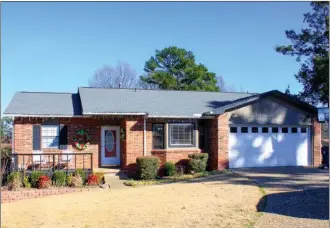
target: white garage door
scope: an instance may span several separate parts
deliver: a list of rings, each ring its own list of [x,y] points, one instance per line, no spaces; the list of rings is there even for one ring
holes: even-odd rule
[[[306,166],[311,164],[310,136],[308,127],[294,126],[273,127],[265,126],[230,126],[229,143],[229,168],[252,167],[262,167],[285,166]]]

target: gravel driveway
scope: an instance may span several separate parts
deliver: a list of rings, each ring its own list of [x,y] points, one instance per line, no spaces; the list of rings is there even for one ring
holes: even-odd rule
[[[329,227],[329,175],[328,170],[323,170],[315,168],[297,167],[281,167],[279,168],[259,168],[239,169],[233,170],[238,174],[256,181],[266,191],[266,195],[267,204],[266,208],[258,208],[265,212],[255,225],[255,227],[266,227],[270,228],[287,227],[293,228],[296,227],[304,227],[316,228]]]

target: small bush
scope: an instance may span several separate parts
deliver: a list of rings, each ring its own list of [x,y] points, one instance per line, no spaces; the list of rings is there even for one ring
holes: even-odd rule
[[[71,187],[81,187],[83,185],[83,181],[79,174],[76,174],[78,173],[73,174],[72,173],[68,175],[67,180],[67,185]]]
[[[88,176],[87,183],[89,186],[94,186],[99,184],[99,182],[98,178],[99,180],[98,176],[91,174]]]
[[[28,176],[25,176],[23,179],[23,186],[26,188],[31,188],[31,184]]]
[[[94,175],[98,177],[98,184],[104,184],[104,173],[102,172],[93,172],[93,176]]]
[[[71,182],[71,186],[69,187],[81,187],[83,185],[83,181],[81,177],[79,176],[81,175],[76,175],[72,177]]]
[[[176,165],[176,171],[177,175],[184,175],[185,173],[186,167],[183,165]]]
[[[206,170],[207,162],[208,158],[208,154],[206,153],[193,153],[188,155],[189,159],[189,167],[191,171],[196,172],[202,172]]]
[[[69,186],[73,185],[72,184],[72,177],[75,175],[71,173],[67,176],[66,180],[66,184]]]
[[[157,172],[159,168],[159,159],[156,157],[150,156],[146,156],[148,157],[139,157],[136,159],[137,167],[137,177],[140,179],[148,180],[155,179],[157,175]]]
[[[176,173],[176,168],[174,163],[172,162],[167,162],[164,164],[165,174],[167,176],[174,176]]]
[[[15,191],[19,189],[22,185],[22,177],[20,172],[13,172],[9,174],[8,179],[8,186],[10,190],[14,190]]]
[[[53,174],[52,178],[53,182],[54,185],[58,187],[61,187],[66,185],[66,179],[67,175],[66,174],[64,171],[55,171]]]
[[[78,175],[82,178],[83,182],[86,180],[86,174],[84,170],[82,169],[76,169],[75,172],[75,174],[80,174]]]
[[[32,171],[30,178],[31,186],[35,188],[38,188],[39,178],[41,176],[45,175],[45,173],[41,171]]]
[[[51,180],[48,176],[44,175],[43,175],[39,177],[38,182],[38,188],[42,189],[47,188],[49,188],[51,185]]]

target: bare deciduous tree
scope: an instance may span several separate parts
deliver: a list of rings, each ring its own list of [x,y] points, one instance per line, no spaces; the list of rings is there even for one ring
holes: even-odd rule
[[[110,66],[105,66],[102,68],[97,70],[94,75],[89,81],[89,85],[92,87],[105,88],[134,88],[138,87],[139,82],[136,71],[128,64],[124,62],[118,62],[116,67],[115,68]]]
[[[222,92],[246,92],[241,86],[239,90],[237,89],[236,89],[234,85],[230,86],[228,86],[226,85],[223,77],[222,76],[218,76],[216,77],[217,79],[217,85],[221,93]]]

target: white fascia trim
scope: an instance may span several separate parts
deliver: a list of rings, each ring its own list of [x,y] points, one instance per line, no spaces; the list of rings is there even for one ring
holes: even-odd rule
[[[147,113],[82,113],[85,115],[147,115]]]
[[[202,116],[198,117],[194,116],[160,116],[152,115],[148,115],[148,118],[181,118],[185,119],[183,118],[190,119],[213,119],[216,117],[212,116]]]
[[[86,116],[80,115],[50,115],[42,114],[44,115],[30,114],[4,114],[4,116],[19,117],[78,117],[82,118],[80,117],[84,117]]]

